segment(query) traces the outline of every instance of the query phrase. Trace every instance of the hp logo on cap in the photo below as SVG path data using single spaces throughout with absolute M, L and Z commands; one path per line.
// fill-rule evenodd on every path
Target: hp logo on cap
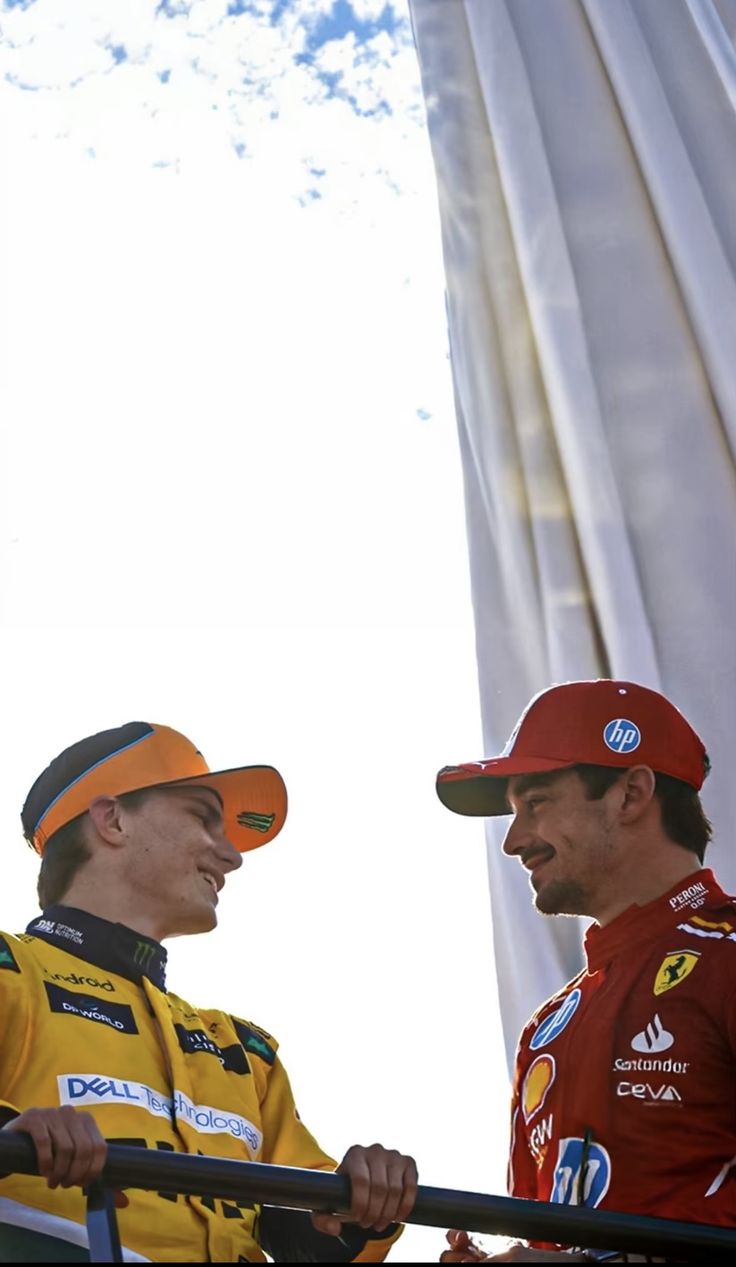
M 618 718 L 610 721 L 603 730 L 603 737 L 606 744 L 612 751 L 622 754 L 631 752 L 637 748 L 641 741 L 641 734 L 636 724 L 626 719 Z

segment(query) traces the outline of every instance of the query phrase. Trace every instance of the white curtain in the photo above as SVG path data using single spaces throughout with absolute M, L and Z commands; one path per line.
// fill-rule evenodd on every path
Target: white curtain
M 485 752 L 448 751 L 447 764 L 497 754 L 530 695 L 555 681 L 604 675 L 637 680 L 667 693 L 701 733 L 714 765 L 703 795 L 717 834 L 709 859 L 727 889 L 736 890 L 736 465 L 736 0 L 410 0 L 440 200 L 452 364 L 463 461 Z M 580 921 L 539 917 L 520 867 L 498 855 L 504 820 L 488 823 L 488 853 L 498 982 L 508 1054 L 528 1013 L 581 966 Z

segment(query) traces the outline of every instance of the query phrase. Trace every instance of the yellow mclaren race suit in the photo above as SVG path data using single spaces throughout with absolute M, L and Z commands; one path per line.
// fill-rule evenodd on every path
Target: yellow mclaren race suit
M 55 906 L 28 926 L 27 934 L 0 936 L 0 1125 L 27 1108 L 68 1105 L 91 1112 L 107 1140 L 157 1149 L 333 1171 L 337 1165 L 320 1147 L 299 1118 L 274 1038 L 253 1024 L 219 1010 L 197 1009 L 164 988 L 165 952 L 161 945 L 125 928 L 69 907 Z M 164 1192 L 127 1190 L 128 1205 L 117 1212 L 126 1261 L 183 1262 L 266 1262 L 264 1250 L 278 1262 L 381 1261 L 401 1230 L 395 1224 L 379 1235 L 346 1224 L 339 1239 L 316 1233 L 307 1214 Z M 80 1188 L 50 1190 L 39 1176 L 11 1175 L 0 1180 L 0 1228 L 9 1244 L 55 1244 L 65 1250 L 56 1257 L 84 1261 L 87 1243 L 84 1199 Z

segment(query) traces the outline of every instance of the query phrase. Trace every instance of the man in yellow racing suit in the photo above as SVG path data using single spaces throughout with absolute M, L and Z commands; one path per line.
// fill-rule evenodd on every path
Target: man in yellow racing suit
M 337 1216 L 245 1206 L 211 1197 L 129 1189 L 119 1200 L 118 1221 L 126 1261 L 265 1261 L 264 1250 L 278 1262 L 382 1261 L 415 1200 L 416 1170 L 412 1159 L 378 1145 L 350 1148 L 339 1167 L 321 1148 L 299 1118 L 274 1038 L 252 1023 L 219 1010 L 196 1008 L 166 990 L 164 937 L 210 929 L 216 922 L 217 893 L 245 850 L 273 838 L 284 823 L 286 800 L 282 779 L 270 766 L 211 773 L 190 741 L 165 727 L 134 722 L 79 742 L 56 758 L 31 788 L 22 815 L 26 835 L 43 857 L 39 886 L 43 913 L 19 936 L 0 936 L 0 1127 L 28 1132 L 35 1144 L 42 1177 L 13 1175 L 0 1180 L 0 1261 L 89 1261 L 82 1188 L 102 1171 L 107 1140 L 150 1148 L 346 1173 L 354 1196 L 349 1214 Z

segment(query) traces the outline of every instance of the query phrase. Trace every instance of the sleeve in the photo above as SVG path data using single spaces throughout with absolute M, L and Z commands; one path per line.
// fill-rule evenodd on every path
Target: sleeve
M 20 1109 L 7 1098 L 10 1074 L 16 1066 L 20 1053 L 13 1050 L 13 1034 L 20 1028 L 18 1025 L 19 991 L 16 985 L 20 971 L 16 958 L 6 937 L 0 934 L 0 1130 L 9 1122 L 19 1115 Z M 16 1024 L 12 1030 L 9 1021 L 12 1016 Z M 7 1177 L 4 1173 L 0 1173 L 0 1178 Z
M 537 1182 L 537 1168 L 527 1143 L 523 1118 L 521 1112 L 521 1075 L 518 1051 L 517 1054 L 511 1108 L 510 1146 L 507 1179 L 508 1194 L 516 1198 L 538 1199 Z
M 314 1228 L 307 1212 L 263 1206 L 260 1222 L 260 1239 L 263 1250 L 276 1262 L 293 1263 L 357 1263 L 382 1262 L 404 1227 L 394 1224 L 380 1233 L 365 1230 L 354 1224 L 344 1224 L 340 1237 L 325 1235 Z
M 263 1249 L 277 1262 L 306 1263 L 337 1262 L 381 1262 L 404 1228 L 394 1223 L 380 1233 L 368 1231 L 353 1224 L 344 1224 L 340 1237 L 327 1236 L 314 1228 L 308 1213 L 264 1206 L 260 1222 L 260 1236 Z M 333 1172 L 337 1169 L 337 1162 L 322 1150 L 316 1140 L 302 1122 L 296 1109 L 288 1077 L 280 1060 L 276 1055 L 271 1066 L 265 1098 L 261 1106 L 261 1120 L 264 1138 L 262 1160 L 267 1163 Z
M 722 995 L 724 1012 L 724 1021 L 727 1038 L 732 1056 L 736 1056 L 736 991 L 732 988 L 728 991 L 724 991 Z
M 269 1072 L 265 1097 L 261 1105 L 261 1119 L 263 1135 L 262 1160 L 270 1164 L 300 1167 L 317 1170 L 334 1171 L 337 1167 L 337 1162 L 322 1150 L 316 1140 L 302 1122 L 295 1105 L 290 1083 L 284 1067 L 279 1057 L 275 1056 Z
M 8 1099 L 9 1085 L 12 1076 L 22 1062 L 23 1048 L 23 1039 L 25 1031 L 24 1018 L 27 1011 L 25 992 L 20 983 L 21 970 L 12 946 L 13 939 L 0 933 L 0 1128 L 19 1114 L 21 1110 Z

